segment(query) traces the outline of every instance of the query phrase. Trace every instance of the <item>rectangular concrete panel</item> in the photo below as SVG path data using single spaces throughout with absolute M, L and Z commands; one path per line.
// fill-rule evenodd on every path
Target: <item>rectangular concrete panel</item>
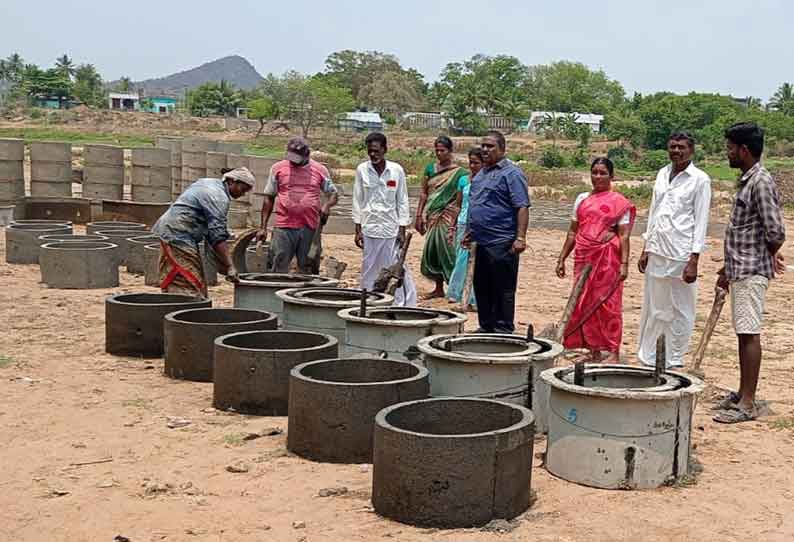
M 158 167 L 171 168 L 171 153 L 168 149 L 146 148 L 135 148 L 131 150 L 131 162 L 133 166 L 139 166 Z
M 72 151 L 71 144 L 67 143 L 49 142 L 35 142 L 30 144 L 30 155 L 31 161 L 62 162 L 67 162 L 71 163 L 72 155 Z
M 219 152 L 206 152 L 206 173 L 207 177 L 216 178 L 221 178 L 222 174 L 222 169 L 227 167 L 227 154 Z
M 96 199 L 123 200 L 123 185 L 117 184 L 96 183 L 84 182 L 82 195 L 86 198 Z
M 140 202 L 162 203 L 166 203 L 170 202 L 172 196 L 170 187 L 159 187 L 136 185 L 132 185 L 131 192 L 133 201 Z
M 124 160 L 124 148 L 106 145 L 84 145 L 83 157 L 86 164 L 98 165 L 123 166 Z
M 24 140 L 18 139 L 0 138 L 0 161 L 24 161 Z
M 182 141 L 182 151 L 190 153 L 193 152 L 200 152 L 217 151 L 217 143 L 218 142 L 204 139 L 192 138 L 187 138 Z

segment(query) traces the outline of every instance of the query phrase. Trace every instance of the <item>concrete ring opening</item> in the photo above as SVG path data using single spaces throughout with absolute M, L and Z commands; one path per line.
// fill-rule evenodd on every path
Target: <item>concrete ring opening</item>
M 140 231 L 148 229 L 146 225 L 141 223 L 122 221 L 99 221 L 95 222 L 91 222 L 86 225 L 86 232 L 90 234 L 102 230 L 120 229 L 125 230 L 136 230 Z
M 52 242 L 79 242 L 102 241 L 108 240 L 109 238 L 105 236 L 93 234 L 50 234 L 44 235 L 38 237 L 42 244 Z
M 383 409 L 376 415 L 374 439 L 372 500 L 376 513 L 401 522 L 424 527 L 461 528 L 483 525 L 494 519 L 511 519 L 526 511 L 529 506 L 534 437 L 534 415 L 525 407 L 493 400 L 464 398 L 435 398 L 401 403 Z
M 400 402 L 427 398 L 429 393 L 428 370 L 413 363 L 377 358 L 356 358 L 325 360 L 304 363 L 293 368 L 290 375 L 289 428 L 287 447 L 291 452 L 316 461 L 340 463 L 366 463 L 372 461 L 372 439 L 375 416 L 383 408 Z
M 573 380 L 573 368 L 552 368 L 542 372 L 541 379 L 550 387 L 548 423 L 547 469 L 555 476 L 582 485 L 606 489 L 650 489 L 679 480 L 689 473 L 691 446 L 691 428 L 696 398 L 705 386 L 699 379 L 682 373 L 669 371 L 657 376 L 653 369 L 626 365 L 593 364 L 585 366 L 583 384 L 578 386 Z
M 222 410 L 231 409 L 241 412 L 264 415 L 286 415 L 288 410 L 290 370 L 294 367 L 305 362 L 324 359 L 334 359 L 338 357 L 338 340 L 333 336 L 319 333 L 298 331 L 248 331 L 221 336 L 215 339 L 213 375 L 214 380 L 213 405 Z
M 13 220 L 10 225 L 59 225 L 72 226 L 73 224 L 71 221 L 65 220 L 34 219 L 21 219 L 17 220 Z
M 318 288 L 308 288 L 297 291 L 290 292 L 294 298 L 310 302 L 329 303 L 337 303 L 346 304 L 359 302 L 362 296 L 363 291 L 354 289 Z M 367 292 L 366 298 L 366 302 L 379 301 L 385 298 L 385 294 L 374 292 Z
M 167 377 L 204 382 L 213 382 L 214 341 L 220 336 L 247 331 L 272 330 L 277 329 L 277 320 L 275 315 L 264 311 L 228 308 L 196 308 L 177 311 L 166 315 L 164 319 L 165 358 L 164 371 Z
M 474 355 L 501 356 L 514 357 L 529 356 L 540 351 L 541 347 L 533 342 L 528 342 L 525 338 L 513 335 L 487 334 L 472 334 L 468 335 L 438 336 L 428 338 L 426 342 L 427 348 L 446 353 L 469 356 Z
M 161 357 L 164 352 L 164 316 L 182 309 L 211 307 L 211 300 L 196 296 L 164 293 L 133 293 L 115 295 L 107 298 L 105 323 L 106 331 L 106 352 L 111 354 L 146 357 Z
M 120 238 L 127 239 L 137 237 L 141 237 L 146 232 L 143 230 L 137 230 L 115 229 L 111 229 L 109 230 L 98 230 L 95 232 L 97 235 L 101 235 L 106 236 L 110 238 Z
M 118 245 L 110 242 L 96 241 L 70 241 L 54 241 L 46 243 L 40 246 L 44 250 L 69 251 L 77 251 L 112 250 L 116 249 Z

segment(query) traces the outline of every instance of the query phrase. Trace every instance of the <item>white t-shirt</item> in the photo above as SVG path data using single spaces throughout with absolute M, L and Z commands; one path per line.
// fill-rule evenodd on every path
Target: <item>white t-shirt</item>
M 578 221 L 577 213 L 578 209 L 581 204 L 591 193 L 589 192 L 585 192 L 578 195 L 575 201 L 571 217 L 572 221 Z M 630 211 L 626 211 L 626 212 L 618 221 L 618 225 L 626 225 L 630 223 L 631 219 L 631 215 Z

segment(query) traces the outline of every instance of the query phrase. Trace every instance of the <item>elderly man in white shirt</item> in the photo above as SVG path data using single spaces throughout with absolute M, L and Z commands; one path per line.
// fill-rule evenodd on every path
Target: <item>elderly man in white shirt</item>
M 382 133 L 370 133 L 365 140 L 370 160 L 357 166 L 353 192 L 352 215 L 355 226 L 355 244 L 364 251 L 361 274 L 361 288 L 371 289 L 381 270 L 398 262 L 400 248 L 404 242 L 406 226 L 411 222 L 406 178 L 403 168 L 398 164 L 384 159 L 387 149 L 387 139 Z M 417 300 L 416 287 L 410 272 L 406 267 L 402 286 L 395 292 L 395 305 L 400 306 L 415 307 Z
M 668 140 L 668 153 L 672 163 L 658 171 L 645 234 L 645 247 L 639 261 L 639 271 L 646 274 L 644 296 L 640 324 L 638 357 L 643 364 L 653 366 L 656 361 L 656 343 L 659 336 L 664 333 L 668 367 L 682 367 L 694 326 L 697 289 L 698 262 L 705 245 L 711 198 L 711 180 L 707 174 L 693 165 L 694 139 L 686 132 L 674 132 Z

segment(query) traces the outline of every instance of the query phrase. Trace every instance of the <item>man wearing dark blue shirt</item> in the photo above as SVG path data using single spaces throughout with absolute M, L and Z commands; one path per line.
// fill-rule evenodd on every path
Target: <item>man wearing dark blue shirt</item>
M 471 182 L 467 233 L 463 243 L 476 242 L 475 262 L 473 284 L 477 301 L 480 333 L 512 333 L 514 329 L 515 296 L 520 255 L 526 248 L 526 234 L 530 203 L 526 178 L 521 169 L 505 158 L 506 144 L 504 136 L 499 131 L 488 131 L 481 143 L 485 166 Z

